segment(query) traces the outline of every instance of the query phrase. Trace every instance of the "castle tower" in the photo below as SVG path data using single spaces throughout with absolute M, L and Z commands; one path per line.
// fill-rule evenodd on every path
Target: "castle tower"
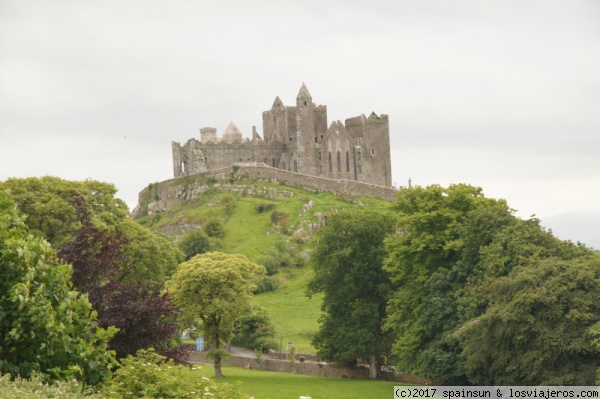
M 201 144 L 206 144 L 210 142 L 215 143 L 217 142 L 217 129 L 215 128 L 210 127 L 200 128 Z
M 315 146 L 316 139 L 314 113 L 314 105 L 312 101 L 312 97 L 309 92 L 304 82 L 297 96 L 296 103 L 297 133 L 297 141 L 296 152 L 298 163 L 298 172 L 311 175 L 317 175 L 317 171 L 316 164 L 317 164 Z

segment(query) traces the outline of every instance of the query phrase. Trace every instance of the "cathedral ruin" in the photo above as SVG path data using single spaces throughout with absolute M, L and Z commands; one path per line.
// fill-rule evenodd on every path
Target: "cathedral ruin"
M 388 115 L 382 114 L 378 117 L 374 112 L 367 117 L 362 115 L 346 119 L 344 125 L 340 120 L 332 122 L 328 127 L 326 106 L 313 103 L 311 95 L 303 83 L 294 106 L 285 106 L 277 96 L 270 110 L 263 112 L 263 133 L 262 138 L 253 126 L 252 139 L 243 139 L 241 132 L 232 121 L 226 129 L 222 137 L 218 137 L 215 128 L 207 127 L 200 129 L 200 140 L 191 139 L 183 145 L 176 142 L 172 143 L 174 177 L 178 177 L 231 167 L 237 163 L 262 163 L 268 166 L 296 173 L 339 180 L 346 179 L 388 187 L 392 186 L 390 154 L 389 123 Z

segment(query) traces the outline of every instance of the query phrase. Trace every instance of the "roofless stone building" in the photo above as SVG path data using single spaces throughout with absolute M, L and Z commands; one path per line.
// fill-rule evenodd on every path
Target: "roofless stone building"
M 243 139 L 241 131 L 231 122 L 220 139 L 215 128 L 207 127 L 200 129 L 200 141 L 193 139 L 182 145 L 176 142 L 172 143 L 174 177 L 189 175 L 230 167 L 237 163 L 254 162 L 263 163 L 272 167 L 302 174 L 327 178 L 351 180 L 388 187 L 392 186 L 391 173 L 389 128 L 388 115 L 382 114 L 378 116 L 374 113 L 367 117 L 362 115 L 346 119 L 344 124 L 338 120 L 328 125 L 327 106 L 313 103 L 311 94 L 303 83 L 294 106 L 285 106 L 277 96 L 270 110 L 263 111 L 263 133 L 262 138 L 253 126 L 252 139 Z

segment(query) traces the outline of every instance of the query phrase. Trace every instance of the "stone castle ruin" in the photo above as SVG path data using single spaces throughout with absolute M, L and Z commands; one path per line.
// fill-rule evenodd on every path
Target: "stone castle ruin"
M 346 119 L 344 124 L 340 121 L 334 121 L 328 126 L 326 106 L 314 104 L 307 88 L 303 83 L 297 96 L 295 106 L 285 106 L 277 96 L 270 110 L 263 112 L 263 134 L 261 138 L 253 125 L 252 139 L 243 139 L 242 134 L 232 121 L 220 139 L 215 128 L 207 127 L 200 129 L 200 141 L 193 139 L 182 145 L 176 142 L 172 143 L 174 177 L 178 177 L 231 167 L 237 163 L 261 163 L 271 167 L 307 175 L 339 180 L 352 180 L 391 188 L 391 172 L 389 126 L 388 115 L 383 114 L 378 116 L 374 113 L 367 117 L 363 115 Z

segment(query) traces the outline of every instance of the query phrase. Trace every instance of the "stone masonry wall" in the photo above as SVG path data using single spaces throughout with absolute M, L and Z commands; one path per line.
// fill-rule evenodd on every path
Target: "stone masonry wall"
M 368 366 L 361 366 L 354 368 L 343 367 L 339 366 L 334 363 L 306 361 L 302 362 L 296 361 L 294 365 L 286 360 L 271 359 L 265 358 L 259 363 L 252 358 L 237 356 L 232 356 L 223 362 L 224 365 L 252 369 L 281 372 L 294 372 L 299 374 L 323 377 L 334 378 L 368 379 L 369 374 L 369 370 Z M 380 380 L 395 381 L 420 385 L 433 385 L 434 381 L 427 379 L 418 377 L 392 371 L 381 370 Z M 200 363 L 212 364 L 212 360 L 208 359 L 204 352 L 190 351 L 189 361 Z
M 236 175 L 240 177 L 245 176 L 252 179 L 266 178 L 292 185 L 319 191 L 327 191 L 336 194 L 372 197 L 395 201 L 396 197 L 396 190 L 392 188 L 350 180 L 336 180 L 290 172 L 275 168 L 271 168 L 266 166 L 253 166 L 240 164 Z
M 396 190 L 386 187 L 349 180 L 336 180 L 296 173 L 267 166 L 261 163 L 237 164 L 237 172 L 233 173 L 232 167 L 166 180 L 155 185 L 151 189 L 156 191 L 150 203 L 145 203 L 149 196 L 149 186 L 139 193 L 138 206 L 132 212 L 134 217 L 146 210 L 150 213 L 165 211 L 188 200 L 199 197 L 203 192 L 211 188 L 215 180 L 240 179 L 246 178 L 251 179 L 266 179 L 291 185 L 311 191 L 322 191 L 331 192 L 338 195 L 361 196 L 379 198 L 391 201 L 395 201 Z

